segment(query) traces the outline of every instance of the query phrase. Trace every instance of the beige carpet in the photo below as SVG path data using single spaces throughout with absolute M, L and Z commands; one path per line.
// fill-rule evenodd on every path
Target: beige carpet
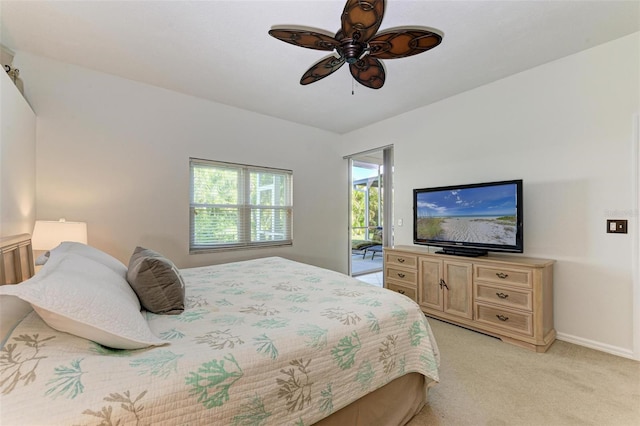
M 590 425 L 607 426 L 640 425 L 640 362 L 615 356 L 557 340 L 545 354 L 539 354 L 502 342 L 497 339 L 429 318 L 441 352 L 440 382 L 430 389 L 428 405 L 410 422 L 408 426 L 435 425 L 551 425 Z

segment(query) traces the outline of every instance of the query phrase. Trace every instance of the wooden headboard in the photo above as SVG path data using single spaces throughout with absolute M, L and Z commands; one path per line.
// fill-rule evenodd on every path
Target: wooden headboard
M 0 238 L 0 285 L 11 284 L 16 284 L 28 279 L 34 275 L 35 269 L 30 234 L 22 234 L 18 235 Z

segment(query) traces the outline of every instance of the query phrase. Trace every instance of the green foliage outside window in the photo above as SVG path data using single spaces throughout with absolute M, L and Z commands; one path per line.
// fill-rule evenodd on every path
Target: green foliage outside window
M 372 186 L 369 189 L 369 197 L 368 210 L 366 204 L 366 195 L 364 185 L 352 191 L 352 208 L 351 212 L 352 220 L 352 239 L 355 240 L 375 239 L 374 235 L 378 233 L 376 229 L 382 226 L 381 218 L 379 217 L 380 205 L 380 192 L 378 187 Z M 368 234 L 367 229 L 366 217 L 368 211 Z

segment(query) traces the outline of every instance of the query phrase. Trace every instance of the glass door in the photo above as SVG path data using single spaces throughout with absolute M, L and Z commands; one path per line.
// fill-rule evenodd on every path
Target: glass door
M 391 216 L 391 192 L 388 186 L 390 179 L 391 149 L 390 147 L 349 156 L 349 212 L 350 270 L 350 275 L 356 276 L 381 272 L 383 268 L 383 248 L 390 239 L 390 232 L 385 227 L 385 218 Z

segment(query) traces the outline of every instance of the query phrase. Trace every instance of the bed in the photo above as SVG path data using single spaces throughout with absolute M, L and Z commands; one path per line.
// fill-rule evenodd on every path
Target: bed
M 183 285 L 184 305 L 180 312 L 154 313 L 144 308 L 143 298 L 122 283 L 132 271 L 133 255 L 129 267 L 94 248 L 73 242 L 50 251 L 49 260 L 34 277 L 29 234 L 1 239 L 0 286 L 2 349 L 0 356 L 0 425 L 216 424 L 221 425 L 401 425 L 407 423 L 426 403 L 428 388 L 438 381 L 439 352 L 426 318 L 412 300 L 394 292 L 366 284 L 339 273 L 276 257 L 174 271 Z M 110 290 L 111 281 L 118 281 L 117 290 Z

